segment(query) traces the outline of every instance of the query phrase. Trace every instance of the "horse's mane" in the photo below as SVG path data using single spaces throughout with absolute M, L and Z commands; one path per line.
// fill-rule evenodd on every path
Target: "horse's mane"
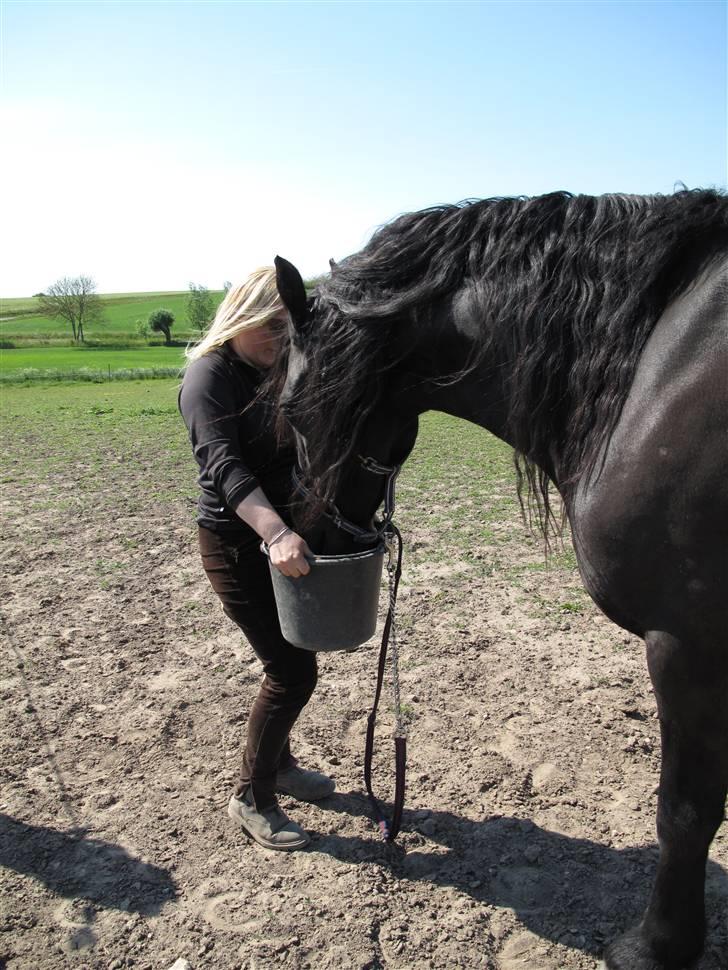
M 703 267 L 728 247 L 728 197 L 715 190 L 681 190 L 670 196 L 574 196 L 563 191 L 534 198 L 500 198 L 444 205 L 404 215 L 378 230 L 364 249 L 335 265 L 314 293 L 315 328 L 307 347 L 308 370 L 305 395 L 295 404 L 306 432 L 308 462 L 320 496 L 333 499 L 342 463 L 348 454 L 358 426 L 372 406 L 372 379 L 394 363 L 387 351 L 392 332 L 417 311 L 467 286 L 469 306 L 482 320 L 482 334 L 469 367 L 493 352 L 508 363 L 508 432 L 518 455 L 519 485 L 525 479 L 538 504 L 540 523 L 545 532 L 549 514 L 547 469 L 557 463 L 560 485 L 568 487 L 593 472 L 602 445 L 616 424 L 645 342 L 668 302 L 689 286 Z

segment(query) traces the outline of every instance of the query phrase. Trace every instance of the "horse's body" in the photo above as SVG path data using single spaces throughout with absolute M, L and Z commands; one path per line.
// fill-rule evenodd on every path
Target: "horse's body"
M 382 229 L 363 252 L 340 264 L 308 308 L 294 269 L 281 260 L 278 285 L 295 321 L 283 407 L 299 435 L 300 448 L 320 491 L 354 521 L 365 522 L 378 504 L 377 484 L 351 459 L 330 471 L 336 460 L 364 451 L 384 462 L 405 458 L 414 443 L 417 413 L 436 408 L 476 422 L 513 445 L 525 458 L 525 472 L 548 527 L 548 483 L 556 485 L 563 500 L 584 585 L 599 607 L 620 626 L 644 638 L 662 726 L 662 767 L 657 825 L 662 854 L 651 900 L 642 923 L 610 946 L 605 957 L 609 970 L 680 970 L 701 952 L 704 934 L 704 871 L 709 845 L 723 818 L 728 780 L 728 199 L 715 193 L 683 193 L 686 208 L 659 198 L 602 204 L 600 199 L 584 203 L 591 222 L 568 196 L 513 201 L 500 225 L 516 221 L 519 207 L 535 206 L 529 222 L 536 238 L 510 259 L 491 242 L 476 240 L 475 216 L 451 251 L 437 235 L 457 234 L 457 215 L 447 209 L 448 229 L 441 229 L 433 216 L 419 242 L 392 248 L 398 224 Z M 417 272 L 438 276 L 438 259 L 446 261 L 442 282 L 417 297 Z M 347 345 L 351 347 L 350 392 L 344 402 L 336 374 L 346 361 Z M 404 296 L 396 288 L 397 266 L 376 270 L 400 256 Z M 560 247 L 559 231 L 570 238 Z

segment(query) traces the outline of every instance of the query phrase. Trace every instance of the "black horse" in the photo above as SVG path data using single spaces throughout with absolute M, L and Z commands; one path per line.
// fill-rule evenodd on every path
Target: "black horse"
M 548 493 L 553 485 L 560 493 L 585 587 L 601 610 L 624 629 L 643 637 L 660 716 L 662 757 L 657 824 L 661 861 L 643 922 L 610 945 L 604 957 L 610 970 L 678 970 L 698 958 L 704 942 L 704 872 L 710 843 L 724 817 L 728 772 L 728 197 L 716 191 L 681 191 L 669 196 L 575 196 L 558 192 L 541 197 L 473 201 L 405 215 L 379 230 L 364 249 L 335 266 L 308 301 L 296 268 L 279 259 L 279 289 L 293 320 L 285 377 L 281 375 L 279 407 L 296 432 L 300 460 L 315 488 L 314 513 L 335 499 L 349 518 L 366 526 L 381 496 L 381 484 L 356 458 L 365 451 L 385 464 L 405 458 L 416 437 L 417 415 L 428 409 L 442 410 L 483 426 L 515 447 L 520 485 L 525 484 L 545 535 L 558 523 Z

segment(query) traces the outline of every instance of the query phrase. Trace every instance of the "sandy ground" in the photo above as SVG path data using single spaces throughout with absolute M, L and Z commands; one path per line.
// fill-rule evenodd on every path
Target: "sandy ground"
M 2 726 L 0 968 L 168 968 L 181 957 L 197 968 L 335 968 L 341 970 L 480 967 L 501 970 L 584 970 L 595 967 L 604 944 L 639 916 L 655 866 L 654 822 L 659 756 L 655 707 L 639 643 L 608 622 L 585 599 L 569 563 L 544 569 L 540 549 L 513 512 L 491 544 L 451 550 L 419 508 L 399 516 L 408 540 L 400 606 L 402 695 L 410 722 L 407 805 L 402 834 L 394 847 L 383 844 L 369 818 L 362 777 L 365 720 L 374 690 L 377 642 L 355 653 L 322 655 L 320 685 L 294 736 L 300 760 L 335 775 L 338 793 L 318 805 L 281 803 L 313 836 L 309 850 L 292 855 L 268 853 L 248 841 L 225 814 L 245 721 L 261 673 L 246 642 L 220 611 L 198 565 L 189 506 L 177 501 L 160 517 L 141 459 L 136 469 L 125 460 L 109 460 L 96 486 L 57 516 L 52 502 L 29 504 L 22 489 L 7 488 L 3 605 L 6 635 L 0 675 Z M 709 863 L 709 941 L 700 970 L 728 967 L 728 833 L 723 825 Z M 393 755 L 386 712 L 379 733 L 375 785 L 388 798 L 393 784 Z M 59 468 L 45 488 L 70 491 L 74 468 Z

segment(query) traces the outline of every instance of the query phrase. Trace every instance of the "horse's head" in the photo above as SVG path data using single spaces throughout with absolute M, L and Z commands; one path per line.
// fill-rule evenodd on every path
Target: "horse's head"
M 319 554 L 337 554 L 363 548 L 362 544 L 337 523 L 337 516 L 365 531 L 371 530 L 375 514 L 384 499 L 391 476 L 386 470 L 398 467 L 408 456 L 414 445 L 417 433 L 417 413 L 403 409 L 401 395 L 388 393 L 387 380 L 375 378 L 374 369 L 364 388 L 353 400 L 346 431 L 331 425 L 327 403 L 347 376 L 327 369 L 327 340 L 331 337 L 318 326 L 316 298 L 308 299 L 299 271 L 286 260 L 276 257 L 278 291 L 290 315 L 291 324 L 286 373 L 279 385 L 279 408 L 286 422 L 294 432 L 301 476 L 312 492 L 302 500 L 304 531 L 311 547 Z

